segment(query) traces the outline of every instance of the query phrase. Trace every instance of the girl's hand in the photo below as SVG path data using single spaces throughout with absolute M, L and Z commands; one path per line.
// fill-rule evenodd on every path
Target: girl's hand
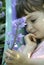
M 36 36 L 34 34 L 30 33 L 28 34 L 24 37 L 26 45 L 27 45 L 30 44 L 28 45 L 32 44 L 36 44 Z
M 29 59 L 25 57 L 25 56 L 20 53 L 19 53 L 16 51 L 15 51 L 8 49 L 8 51 L 4 53 L 6 54 L 7 58 L 5 58 L 6 64 L 9 65 L 44 65 L 44 59 L 35 59 L 37 58 L 33 59 Z
M 28 34 L 24 37 L 26 45 L 24 51 L 25 56 L 27 53 L 29 56 L 30 57 L 31 56 L 34 50 L 37 46 L 36 40 L 36 36 L 33 34 L 30 33 Z
M 14 50 L 12 50 L 8 49 L 5 53 L 6 56 L 5 61 L 7 65 L 25 65 L 25 63 L 26 63 L 28 58 L 27 58 L 22 54 Z

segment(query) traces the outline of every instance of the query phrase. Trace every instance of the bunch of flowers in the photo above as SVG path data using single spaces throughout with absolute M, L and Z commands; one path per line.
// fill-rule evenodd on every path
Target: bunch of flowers
M 17 50 L 18 49 L 18 45 L 22 45 L 23 43 L 23 39 L 24 35 L 22 33 L 22 29 L 25 27 L 26 23 L 26 18 L 24 17 L 17 19 L 12 22 L 12 31 L 10 32 L 8 32 L 8 37 L 10 37 L 12 38 L 7 40 L 7 44 L 10 49 L 14 49 Z

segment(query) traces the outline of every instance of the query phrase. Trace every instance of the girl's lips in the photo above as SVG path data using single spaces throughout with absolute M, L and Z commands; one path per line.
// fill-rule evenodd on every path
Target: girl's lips
M 34 32 L 30 32 L 36 36 L 36 31 Z
M 32 30 L 28 32 L 31 33 L 35 35 L 36 37 L 36 34 L 37 30 Z

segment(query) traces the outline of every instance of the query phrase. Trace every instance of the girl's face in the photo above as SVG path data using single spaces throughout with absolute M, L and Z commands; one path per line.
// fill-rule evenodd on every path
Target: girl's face
M 37 12 L 30 13 L 28 18 L 27 21 L 27 29 L 26 27 L 27 32 L 30 32 L 36 36 L 36 38 L 44 38 L 44 12 L 36 11 Z

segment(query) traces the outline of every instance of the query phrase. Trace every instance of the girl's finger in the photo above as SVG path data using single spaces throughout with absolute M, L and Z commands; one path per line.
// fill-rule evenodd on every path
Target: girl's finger
M 5 52 L 6 56 L 11 59 L 16 60 L 16 57 L 15 57 L 9 53 L 7 52 Z
M 14 53 L 14 55 L 8 52 L 5 52 L 6 56 L 10 58 L 11 59 L 16 60 L 20 58 L 20 56 L 17 52 L 16 56 Z
M 14 56 L 17 56 L 18 52 L 17 51 L 8 49 L 7 52 Z
M 30 33 L 29 35 L 28 33 L 28 36 L 32 42 L 36 42 L 36 36 L 35 35 Z
M 14 62 L 16 61 L 10 60 L 5 58 L 5 61 L 7 65 L 11 65 L 16 64 Z
M 28 42 L 33 41 L 36 42 L 36 36 L 30 33 L 24 37 L 25 41 Z M 32 40 L 32 39 L 33 39 L 34 40 Z

